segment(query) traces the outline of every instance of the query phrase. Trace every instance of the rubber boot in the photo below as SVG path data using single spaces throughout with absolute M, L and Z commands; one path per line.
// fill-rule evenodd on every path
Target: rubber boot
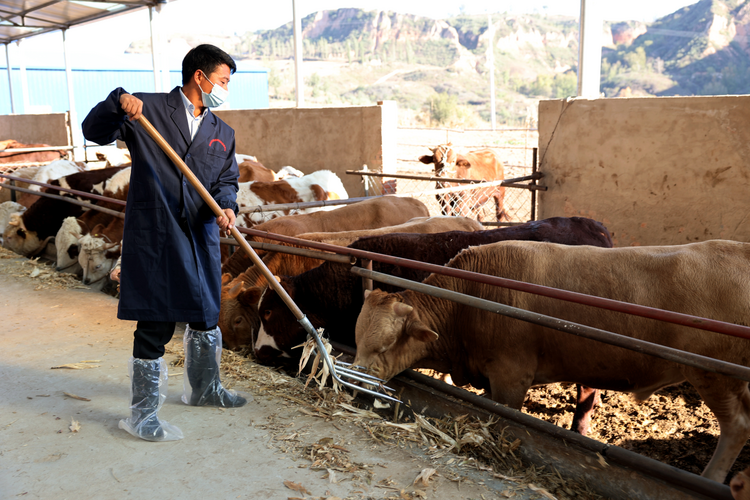
M 192 406 L 211 406 L 228 408 L 241 407 L 247 403 L 247 399 L 233 391 L 226 390 L 221 384 L 219 369 L 221 354 L 221 332 L 219 327 L 206 331 L 193 330 L 188 323 L 184 336 L 185 370 L 183 402 Z
M 150 360 L 135 358 L 131 358 L 129 364 L 129 371 L 131 379 L 131 417 L 119 422 L 119 427 L 134 436 L 149 441 L 169 441 L 182 439 L 183 435 L 180 429 L 164 421 L 158 419 L 157 413 L 166 398 L 167 392 L 167 366 L 163 359 Z

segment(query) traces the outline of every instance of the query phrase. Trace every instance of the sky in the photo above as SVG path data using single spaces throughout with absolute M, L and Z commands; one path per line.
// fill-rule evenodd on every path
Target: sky
M 251 0 L 171 0 L 161 9 L 162 33 L 185 33 L 230 35 L 265 29 L 273 29 L 293 20 L 292 0 L 274 0 L 263 2 Z M 544 13 L 579 17 L 581 0 L 433 0 L 428 2 L 417 0 L 297 0 L 297 8 L 301 17 L 320 10 L 330 10 L 354 6 L 367 10 L 386 10 L 442 19 L 460 14 L 509 13 Z M 133 40 L 149 39 L 150 35 L 148 10 L 137 12 L 70 29 L 67 36 L 72 67 L 117 67 L 124 63 L 124 57 L 150 68 L 150 56 L 123 56 L 124 52 Z M 613 2 L 609 0 L 601 0 L 603 7 L 603 18 L 608 21 L 637 20 L 649 22 L 697 1 L 693 0 L 630 0 L 626 2 Z M 59 31 L 23 40 L 20 46 L 12 43 L 9 48 L 11 63 L 14 67 L 21 56 L 27 66 L 64 66 L 62 37 Z M 175 55 L 177 68 L 182 56 Z

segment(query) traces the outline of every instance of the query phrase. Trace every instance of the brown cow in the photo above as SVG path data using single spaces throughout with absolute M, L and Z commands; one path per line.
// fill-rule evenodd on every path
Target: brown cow
M 260 163 L 249 158 L 246 159 L 238 164 L 240 175 L 238 179 L 239 183 L 259 181 L 266 182 L 273 182 L 277 180 L 276 174 L 273 170 L 269 169 Z
M 267 285 L 264 274 L 254 265 L 233 279 L 226 273 L 222 278 L 222 290 L 219 325 L 222 331 L 224 346 L 233 349 L 252 342 L 260 324 L 258 313 L 258 302 Z M 346 246 L 362 237 L 396 233 L 429 234 L 454 230 L 468 232 L 482 230 L 483 226 L 475 220 L 461 217 L 418 217 L 403 224 L 368 230 L 348 231 L 328 233 L 322 232 L 297 235 L 298 238 L 340 246 Z M 292 276 L 302 273 L 321 264 L 323 260 L 277 252 L 269 252 L 262 258 L 267 268 L 275 275 Z
M 730 488 L 734 500 L 750 500 L 750 466 L 734 476 L 730 482 Z
M 511 318 L 410 291 L 389 294 L 378 290 L 369 295 L 358 319 L 356 329 L 357 356 L 354 363 L 370 369 L 376 375 L 387 380 L 408 367 L 424 367 L 450 373 L 455 382 L 486 389 L 493 400 L 519 410 L 530 387 L 558 382 L 573 382 L 600 389 L 632 392 L 642 402 L 660 388 L 688 381 L 696 388 L 719 422 L 721 433 L 715 453 L 702 475 L 721 483 L 750 435 L 750 393 L 748 383 Z M 678 246 L 603 249 L 587 246 L 573 247 L 541 242 L 504 242 L 466 249 L 449 263 L 450 267 L 688 314 L 736 324 L 750 325 L 750 244 L 717 240 Z M 746 366 L 750 357 L 750 340 L 714 333 L 478 283 L 434 274 L 425 280 L 427 284 L 576 323 Z
M 418 158 L 422 163 L 435 165 L 434 176 L 447 178 L 492 181 L 504 179 L 504 165 L 493 150 L 487 149 L 472 151 L 463 155 L 457 154 L 450 143 L 431 149 L 432 155 L 425 155 Z M 502 185 L 459 192 L 437 194 L 436 197 L 441 206 L 441 210 L 444 215 L 459 215 L 477 218 L 480 207 L 492 197 L 495 203 L 497 221 L 506 220 L 508 216 L 503 208 L 505 189 Z M 435 186 L 439 189 L 456 186 L 460 184 L 443 181 L 438 181 Z
M 63 150 L 42 151 L 34 152 L 14 152 L 13 149 L 51 147 L 50 145 L 44 144 L 24 144 L 14 140 L 0 141 L 0 146 L 5 146 L 0 149 L 0 163 L 38 163 L 49 162 L 67 157 L 67 152 Z
M 284 235 L 292 236 L 309 232 L 329 232 L 376 228 L 401 224 L 415 217 L 429 217 L 429 211 L 423 203 L 416 199 L 391 196 L 382 196 L 345 206 L 332 211 L 324 211 L 277 218 L 255 226 L 254 229 Z M 243 252 L 235 252 L 222 266 L 222 273 L 229 273 L 233 279 L 253 264 L 250 258 Z M 248 240 L 279 243 L 276 241 L 258 237 L 253 237 Z M 258 255 L 264 255 L 261 250 Z

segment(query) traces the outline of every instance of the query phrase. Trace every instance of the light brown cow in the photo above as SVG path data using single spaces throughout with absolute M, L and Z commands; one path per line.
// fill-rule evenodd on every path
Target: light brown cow
M 422 163 L 429 164 L 434 164 L 434 172 L 437 177 L 491 181 L 504 179 L 504 165 L 493 150 L 487 149 L 472 151 L 465 154 L 457 154 L 450 143 L 431 149 L 432 155 L 425 155 L 419 158 Z M 502 206 L 506 187 L 500 186 L 491 187 L 451 193 L 435 194 L 444 215 L 458 215 L 476 218 L 481 207 L 491 198 L 495 200 L 496 216 L 497 221 L 506 220 L 508 216 Z M 435 186 L 439 189 L 457 186 L 460 184 L 445 181 L 438 181 Z
M 415 217 L 428 217 L 429 212 L 426 206 L 417 199 L 391 196 L 382 196 L 345 206 L 332 211 L 322 211 L 291 216 L 280 217 L 258 225 L 254 229 L 283 235 L 292 236 L 309 232 L 327 232 L 372 229 L 401 224 Z M 229 273 L 233 279 L 253 264 L 250 258 L 242 252 L 235 252 L 222 266 L 222 274 Z M 277 245 L 278 241 L 257 237 L 247 238 Z M 262 256 L 265 252 L 259 250 L 258 254 Z
M 734 500 L 750 500 L 750 466 L 734 476 L 730 482 L 730 488 Z
M 222 291 L 219 326 L 222 330 L 224 346 L 234 350 L 243 345 L 253 343 L 260 323 L 260 319 L 257 307 L 264 290 L 268 285 L 264 276 L 256 265 L 232 279 L 228 273 L 222 277 Z M 330 233 L 322 232 L 297 235 L 298 238 L 340 246 L 347 246 L 359 238 L 394 233 L 411 233 L 428 234 L 451 231 L 460 231 L 471 232 L 484 229 L 482 225 L 476 221 L 462 217 L 417 217 L 403 224 L 368 230 L 347 231 Z M 323 260 L 277 252 L 268 252 L 262 259 L 273 275 L 290 276 L 300 274 L 321 264 Z
M 488 390 L 493 400 L 520 409 L 529 387 L 558 382 L 573 382 L 595 388 L 631 392 L 642 402 L 660 388 L 688 381 L 696 388 L 719 422 L 721 433 L 716 450 L 702 475 L 721 483 L 750 435 L 750 393 L 747 382 L 718 375 L 470 307 L 408 291 L 390 295 L 377 290 L 369 295 L 358 319 L 356 330 L 357 355 L 354 363 L 369 368 L 376 375 L 387 380 L 408 367 L 430 368 L 449 373 L 458 385 L 469 384 Z M 469 248 L 450 261 L 451 267 L 744 325 L 750 324 L 750 244 L 714 240 L 678 246 L 603 249 L 589 246 L 573 247 L 549 243 L 509 241 Z M 424 283 L 577 323 L 747 366 L 750 356 L 750 340 L 680 326 L 477 283 L 433 274 Z

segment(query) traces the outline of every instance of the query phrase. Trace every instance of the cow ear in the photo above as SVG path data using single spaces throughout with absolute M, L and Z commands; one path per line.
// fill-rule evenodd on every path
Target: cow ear
M 416 340 L 422 342 L 427 343 L 435 341 L 439 338 L 438 334 L 432 330 L 430 330 L 427 326 L 420 322 L 414 322 L 410 327 L 408 331 L 411 336 Z
M 222 278 L 221 283 L 222 287 L 227 285 L 228 284 L 232 281 L 232 277 L 230 273 L 224 273 L 223 275 L 222 273 Z
M 434 163 L 434 155 L 429 156 L 425 155 L 424 155 L 419 158 L 419 161 L 425 164 L 429 164 Z
M 235 299 L 239 295 L 242 290 L 243 284 L 244 283 L 240 281 L 233 285 L 232 287 L 227 293 L 226 295 L 226 299 Z
M 97 224 L 91 231 L 90 233 L 95 237 L 96 237 L 103 231 L 104 227 L 104 225 L 102 224 Z
M 394 314 L 398 317 L 404 317 L 408 315 L 413 309 L 413 307 L 407 304 L 400 302 L 393 302 L 393 308 Z
M 471 163 L 467 160 L 463 159 L 460 159 L 456 161 L 456 166 L 460 167 L 469 168 L 471 167 Z
M 370 295 L 372 292 L 372 290 L 368 289 L 367 288 L 364 292 L 364 299 L 367 300 L 367 299 Z
M 238 297 L 239 302 L 243 305 L 253 307 L 258 307 L 262 293 L 264 289 L 263 287 L 252 287 L 241 291 Z

